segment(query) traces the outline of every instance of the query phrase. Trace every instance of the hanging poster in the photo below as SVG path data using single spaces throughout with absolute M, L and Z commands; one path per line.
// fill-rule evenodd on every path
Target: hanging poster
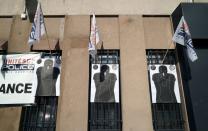
M 40 54 L 9 54 L 7 55 L 0 55 L 0 65 L 1 69 L 0 76 L 0 104 L 29 104 L 34 103 L 35 99 L 36 88 L 34 86 L 36 81 L 35 80 L 35 66 L 38 59 L 40 59 Z
M 119 103 L 119 65 L 117 64 L 92 64 L 91 75 L 91 85 L 90 102 L 99 102 L 112 103 L 114 102 Z
M 41 54 L 39 53 L 36 53 L 32 54 L 16 54 L 0 55 L 0 65 L 1 69 L 0 76 L 0 104 L 31 104 L 35 102 L 35 96 L 56 96 L 60 95 L 60 58 L 54 57 L 55 56 L 41 58 Z
M 152 99 L 152 103 L 178 103 L 182 102 L 180 100 L 179 88 L 177 74 L 175 65 L 162 65 L 156 64 L 158 65 L 149 65 L 150 77 L 151 91 Z
M 34 86 L 37 87 L 36 94 L 36 96 L 59 96 L 60 94 L 60 78 L 61 62 L 61 58 L 58 56 L 44 56 L 46 57 L 37 60 L 36 65 L 36 69 L 35 73 L 36 75 L 36 79 L 35 77 L 36 82 Z

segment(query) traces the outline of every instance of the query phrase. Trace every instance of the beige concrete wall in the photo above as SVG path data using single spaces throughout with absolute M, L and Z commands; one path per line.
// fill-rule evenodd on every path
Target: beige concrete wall
M 18 131 L 19 129 L 19 125 L 21 113 L 21 107 L 6 107 L 2 108 L 1 106 L 0 111 L 0 115 L 1 113 L 0 120 L 0 131 Z
M 184 125 L 185 131 L 190 131 L 188 117 L 186 106 L 185 96 L 183 88 L 182 77 L 183 76 L 179 73 L 181 72 L 180 68 L 180 64 L 178 62 L 176 65 L 178 70 L 177 71 L 178 75 L 179 87 L 181 102 L 182 112 L 183 118 L 185 121 L 184 120 Z M 176 56 L 178 60 L 178 55 L 176 55 Z
M 63 61 L 62 65 L 64 72 L 63 71 L 61 75 L 62 75 L 61 86 L 62 93 L 59 99 L 57 126 L 57 131 L 67 131 L 71 130 L 76 131 L 87 131 L 88 109 L 88 73 L 88 51 L 84 48 L 74 48 L 70 49 L 67 45 L 68 52 L 67 50 L 63 52 L 63 56 L 62 59 Z M 67 42 L 67 44 L 70 44 L 70 42 Z
M 144 32 L 142 17 L 140 16 L 119 16 L 120 32 L 120 44 L 121 66 L 121 77 L 122 105 L 123 127 L 123 131 L 153 131 L 151 112 L 150 97 L 149 89 L 148 84 L 147 70 L 146 57 L 145 49 Z
M 119 30 L 119 21 L 118 16 L 114 16 L 116 17 L 97 17 L 96 19 L 97 25 L 99 28 L 99 34 L 101 41 L 103 41 L 104 48 L 107 49 L 119 49 L 119 43 L 120 39 Z M 100 47 L 99 44 L 98 47 Z
M 13 19 L 11 18 L 1 18 L 0 21 L 0 40 L 8 40 L 9 39 L 10 31 Z
M 7 0 L 9 1 L 0 0 L 0 14 L 3 15 L 14 15 L 22 13 L 24 10 L 24 0 Z
M 14 17 L 11 28 L 8 44 L 8 51 L 11 52 L 27 52 L 30 50 L 30 46 L 29 48 L 27 41 L 28 42 L 29 35 L 31 28 L 29 21 L 24 21 L 19 17 L 21 16 L 14 16 Z
M 61 95 L 59 99 L 57 126 L 57 131 L 66 131 L 70 130 L 77 131 L 87 131 L 88 107 L 88 69 L 88 51 L 87 49 L 90 20 L 89 16 L 67 16 L 65 23 L 65 32 L 63 44 L 62 66 L 61 83 Z
M 171 49 L 175 48 L 175 46 L 173 42 L 172 41 L 172 29 L 171 22 L 169 17 L 143 17 L 144 31 L 145 37 L 146 49 L 166 49 L 170 48 Z
M 189 0 L 135 0 L 129 0 L 131 1 L 125 0 L 76 0 L 39 0 L 41 1 L 44 14 L 49 15 L 76 15 L 91 14 L 94 12 L 97 14 L 171 14 L 176 7 L 177 7 L 180 2 L 186 2 Z M 24 0 L 0 0 L 0 15 L 14 15 L 22 13 L 24 10 Z
M 5 42 L 8 42 L 10 35 L 11 26 L 13 21 L 13 19 L 11 18 L 1 18 L 0 21 L 0 50 L 5 49 L 6 49 L 8 45 L 9 44 Z

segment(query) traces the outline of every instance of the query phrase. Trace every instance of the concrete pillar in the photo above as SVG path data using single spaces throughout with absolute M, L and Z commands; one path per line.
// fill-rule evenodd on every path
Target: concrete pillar
M 122 105 L 123 127 L 123 131 L 153 131 L 152 120 L 150 100 L 150 96 L 148 83 L 147 68 L 145 48 L 144 32 L 142 16 L 119 16 L 120 32 L 120 46 L 121 68 L 121 84 L 122 88 L 121 89 Z
M 89 33 L 90 25 L 90 16 L 67 16 L 65 23 L 65 32 L 63 44 L 62 64 L 61 83 L 61 95 L 59 98 L 58 112 L 57 123 L 57 131 L 87 131 L 88 113 L 88 83 L 89 69 L 88 49 L 87 51 Z
M 10 37 L 8 45 L 8 52 L 28 52 L 30 51 L 30 47 L 27 42 L 28 42 L 29 36 L 29 34 L 31 30 L 31 23 L 30 25 L 29 20 L 23 20 L 19 17 L 21 16 L 14 16 L 14 20 L 12 24 L 10 35 Z
M 22 21 L 20 17 L 18 16 L 14 16 L 14 18 L 11 27 L 9 38 L 8 48 L 8 52 L 24 52 L 29 51 L 29 47 L 27 44 L 28 37 L 30 24 L 28 21 Z M 0 115 L 1 113 L 0 122 L 0 126 L 2 131 L 18 131 L 19 129 L 21 114 L 21 107 L 2 107 L 4 108 L 0 108 Z

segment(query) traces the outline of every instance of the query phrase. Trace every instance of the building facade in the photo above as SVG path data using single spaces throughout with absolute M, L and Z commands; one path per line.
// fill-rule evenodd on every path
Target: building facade
M 32 50 L 37 51 L 49 51 L 47 40 L 48 39 L 51 47 L 54 51 L 58 50 L 62 52 L 61 89 L 61 94 L 57 99 L 57 114 L 55 117 L 55 129 L 58 131 L 86 131 L 90 129 L 89 115 L 90 99 L 89 93 L 91 70 L 90 66 L 91 62 L 88 51 L 88 43 L 89 41 L 91 14 L 96 12 L 96 20 L 100 35 L 100 38 L 103 42 L 104 50 L 119 50 L 120 84 L 120 102 L 121 116 L 120 120 L 122 124 L 121 129 L 115 131 L 152 131 L 157 129 L 154 123 L 153 107 L 151 97 L 148 59 L 148 52 L 158 52 L 162 53 L 162 59 L 168 54 L 173 51 L 175 64 L 177 69 L 178 81 L 181 102 L 180 107 L 180 115 L 183 122 L 181 128 L 176 126 L 179 131 L 189 131 L 189 126 L 186 105 L 181 77 L 180 68 L 177 56 L 175 52 L 175 45 L 172 41 L 173 32 L 174 32 L 172 23 L 171 14 L 180 2 L 187 2 L 185 1 L 148 1 L 140 0 L 126 1 L 122 0 L 116 1 L 83 1 L 79 0 L 73 1 L 62 0 L 60 1 L 55 0 L 51 1 L 41 1 L 43 12 L 45 16 L 45 21 L 48 37 L 44 36 L 41 41 L 33 46 Z M 0 19 L 0 32 L 1 48 L 9 53 L 16 52 L 23 53 L 32 51 L 28 44 L 28 39 L 31 28 L 31 23 L 28 18 L 22 21 L 20 14 L 25 10 L 25 2 L 22 0 L 13 2 L 12 0 L 5 1 L 1 0 Z M 1 114 L 0 121 L 0 130 L 5 131 L 14 131 L 23 130 L 22 125 L 23 114 L 27 107 L 23 109 L 21 106 L 2 106 L 0 109 Z M 40 129 L 41 125 L 37 130 L 47 130 L 47 126 Z M 100 42 L 97 47 L 101 49 L 101 42 Z M 112 131 L 109 129 L 103 130 L 98 131 Z

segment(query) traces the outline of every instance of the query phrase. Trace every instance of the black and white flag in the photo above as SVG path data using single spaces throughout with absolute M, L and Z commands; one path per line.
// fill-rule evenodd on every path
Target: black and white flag
M 40 3 L 38 3 L 37 9 L 35 14 L 34 21 L 32 25 L 32 27 L 28 42 L 30 44 L 28 45 L 32 45 L 37 41 L 39 41 L 41 36 L 42 36 L 46 33 L 44 19 L 43 14 Z
M 193 46 L 193 42 L 192 41 L 190 32 L 187 24 L 183 16 L 182 17 L 178 25 L 172 40 L 177 43 L 182 45 L 186 47 L 186 51 L 189 58 L 192 62 L 196 61 L 198 58 L 198 57 Z

